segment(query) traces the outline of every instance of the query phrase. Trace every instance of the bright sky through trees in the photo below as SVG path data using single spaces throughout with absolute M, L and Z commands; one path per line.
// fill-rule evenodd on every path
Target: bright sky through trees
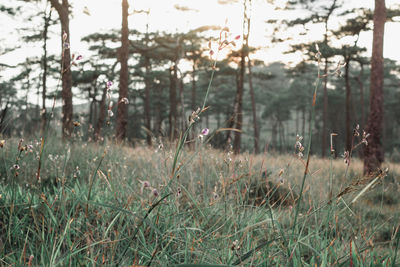
M 150 31 L 165 31 L 170 32 L 187 31 L 200 26 L 209 25 L 223 26 L 227 19 L 227 24 L 233 35 L 242 33 L 242 5 L 240 0 L 237 4 L 225 5 L 218 4 L 218 0 L 171 0 L 167 1 L 161 0 L 130 0 L 130 13 L 140 10 L 150 10 L 149 17 L 144 13 L 135 13 L 129 17 L 129 23 L 134 30 L 145 31 L 145 26 L 148 21 Z M 74 8 L 71 23 L 71 51 L 87 55 L 87 47 L 85 43 L 81 43 L 81 38 L 89 34 L 97 32 L 104 32 L 110 29 L 120 29 L 121 13 L 120 0 L 80 0 L 71 2 Z M 305 11 L 298 11 L 284 12 L 279 9 L 284 7 L 285 0 L 276 0 L 273 6 L 265 0 L 255 0 L 253 4 L 252 17 L 252 34 L 249 41 L 250 45 L 264 48 L 257 53 L 256 57 L 266 62 L 282 61 L 287 62 L 301 60 L 303 56 L 299 53 L 284 56 L 283 52 L 288 49 L 288 43 L 271 44 L 270 40 L 273 28 L 264 21 L 285 17 L 286 15 L 290 19 L 294 16 L 307 16 Z M 23 21 L 3 15 L 0 18 L 0 35 L 5 47 L 10 44 L 18 44 L 24 48 L 0 57 L 0 61 L 9 64 L 14 64 L 18 61 L 23 61 L 28 53 L 40 55 L 41 51 L 40 46 L 21 43 L 15 31 L 22 27 L 27 27 Z M 395 60 L 400 61 L 400 53 L 398 53 L 400 23 L 387 23 L 385 37 L 384 56 Z M 351 0 L 346 2 L 346 9 L 357 7 L 373 8 L 373 0 Z M 312 25 L 311 34 L 302 38 L 310 40 L 320 40 L 324 37 L 322 25 Z M 367 47 L 369 56 L 372 40 L 372 32 L 361 34 L 359 44 Z M 51 52 L 56 54 L 59 49 L 58 35 L 56 33 L 49 44 Z M 332 19 L 330 27 L 335 28 L 342 22 L 337 19 Z M 390 7 L 399 1 L 393 0 L 388 0 L 386 6 Z M 295 36 L 296 31 L 286 32 L 286 36 Z M 188 7 L 188 11 L 179 11 L 176 7 Z M 5 4 L 10 4 L 12 0 L 5 0 Z M 347 37 L 349 42 L 353 41 L 352 37 Z M 53 27 L 53 32 L 60 29 Z M 295 41 L 300 37 L 294 37 Z

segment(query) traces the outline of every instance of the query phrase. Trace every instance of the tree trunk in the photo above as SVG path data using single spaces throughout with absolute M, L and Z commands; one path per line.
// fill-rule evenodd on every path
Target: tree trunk
M 248 76 L 249 82 L 249 86 L 251 99 L 252 109 L 253 120 L 254 138 L 254 151 L 257 155 L 259 152 L 259 132 L 257 118 L 257 114 L 256 107 L 255 98 L 252 80 L 252 71 L 250 58 L 248 56 L 248 68 L 249 72 Z
M 356 79 L 359 85 L 360 95 L 360 106 L 361 112 L 360 110 L 361 115 L 361 119 L 360 117 L 361 122 L 360 125 L 363 130 L 365 126 L 365 119 L 364 100 L 364 84 L 362 78 L 363 80 L 364 69 L 363 64 L 360 64 L 360 69 L 361 67 L 360 73 L 358 77 L 356 77 Z
M 102 126 L 103 128 L 104 120 L 107 115 L 106 99 L 107 93 L 107 88 L 105 85 L 104 87 L 101 100 L 99 106 L 100 104 L 100 112 L 99 114 L 97 123 L 95 127 L 94 134 L 94 140 L 97 141 L 100 139 L 101 131 Z
M 96 122 L 98 119 L 98 107 L 97 103 L 98 101 L 96 99 L 98 89 L 96 81 L 93 85 L 94 87 L 94 93 L 92 101 L 94 106 L 93 112 L 93 116 L 91 124 L 91 126 L 94 126 Z
M 68 0 L 62 0 L 62 4 L 57 0 L 50 0 L 51 4 L 57 11 L 60 19 L 61 25 L 62 56 L 62 66 L 61 70 L 62 76 L 62 101 L 63 99 L 62 112 L 63 115 L 62 120 L 62 132 L 63 140 L 71 136 L 73 128 L 73 115 L 72 90 L 71 56 L 69 47 L 70 43 L 69 20 L 69 5 Z
M 181 126 L 181 131 L 185 131 L 185 129 L 187 126 L 186 122 L 187 122 L 185 115 L 184 100 L 184 87 L 183 78 L 182 78 L 178 80 L 179 86 L 179 91 L 180 107 L 181 123 L 180 128 Z
M 364 166 L 364 174 L 370 174 L 379 168 L 384 159 L 384 153 L 382 145 L 382 136 L 384 113 L 383 107 L 384 101 L 383 91 L 384 79 L 383 50 L 384 34 L 384 30 L 386 15 L 385 0 L 375 0 L 374 23 L 371 65 L 370 110 L 367 125 L 367 131 L 370 135 L 368 141 L 368 145 L 365 149 Z
M 299 114 L 300 110 L 297 109 L 295 110 L 296 114 L 295 124 L 296 134 L 298 134 L 299 130 Z
M 328 57 L 325 57 L 325 67 L 324 72 L 325 76 L 324 78 L 323 99 L 323 115 L 322 136 L 322 143 L 321 141 L 322 147 L 321 145 L 322 158 L 325 158 L 326 154 L 327 146 L 327 140 L 329 135 L 327 133 L 327 129 L 328 107 L 328 100 L 327 85 L 328 79 L 327 75 L 328 71 Z M 328 12 L 325 18 L 325 23 L 324 21 L 325 26 L 324 43 L 327 48 L 328 46 L 328 23 L 331 16 L 333 12 L 337 7 L 336 4 L 337 0 L 333 0 L 331 5 L 328 10 Z
M 192 112 L 195 111 L 196 111 L 196 91 L 197 87 L 196 82 L 196 60 L 193 60 L 192 73 L 192 81 L 191 100 L 191 106 Z M 196 136 L 196 124 L 193 124 L 192 129 L 192 138 L 194 139 Z
M 327 146 L 327 137 L 328 139 L 327 130 L 327 126 L 328 106 L 328 101 L 327 84 L 328 78 L 327 80 L 328 66 L 328 58 L 325 58 L 325 63 L 324 74 L 326 75 L 324 78 L 323 97 L 323 116 L 322 135 L 322 143 L 321 152 L 322 158 L 325 158 L 326 154 Z
M 278 125 L 277 120 L 274 119 L 274 122 L 272 126 L 271 133 L 271 140 L 272 146 L 275 151 L 277 150 L 278 143 L 277 139 L 278 131 Z
M 237 89 L 236 96 L 237 102 L 236 100 L 235 119 L 236 117 L 235 124 L 235 129 L 237 129 L 238 130 L 234 132 L 234 138 L 233 149 L 235 154 L 239 154 L 240 152 L 241 140 L 241 134 L 243 117 L 242 110 L 242 103 L 244 88 L 244 82 L 245 60 L 245 53 L 244 48 L 242 48 L 242 52 L 240 65 L 239 76 L 239 81 Z
M 254 90 L 252 80 L 252 70 L 251 61 L 247 51 L 248 66 L 249 74 L 248 72 L 249 89 L 251 98 L 252 112 L 253 120 L 254 140 L 254 151 L 257 155 L 259 152 L 259 131 L 258 127 L 256 105 L 255 101 Z M 247 35 L 245 39 L 245 43 L 247 50 L 249 47 L 249 43 L 248 43 L 250 31 L 251 19 L 249 16 L 247 19 Z M 249 0 L 249 5 L 251 5 L 251 0 Z
M 126 129 L 128 113 L 128 106 L 124 101 L 120 101 L 124 98 L 128 99 L 128 90 L 129 80 L 128 65 L 129 45 L 129 41 L 128 37 L 129 33 L 128 22 L 128 10 L 129 6 L 128 4 L 128 0 L 122 0 L 122 18 L 121 41 L 121 46 L 119 50 L 119 59 L 121 67 L 120 70 L 119 91 L 119 95 L 117 107 L 117 114 L 116 137 L 119 142 L 126 138 Z
M 236 97 L 235 95 L 232 111 L 230 116 L 228 113 L 227 122 L 227 128 L 230 129 L 234 127 L 236 119 L 237 113 L 236 115 L 237 104 L 238 98 L 236 93 Z M 231 132 L 232 131 L 228 130 L 227 131 L 225 142 L 228 145 L 230 145 L 232 140 L 231 136 Z M 239 83 L 239 75 L 236 73 L 235 77 L 237 89 L 238 91 Z
M 145 67 L 145 83 L 144 110 L 144 116 L 146 131 L 146 140 L 148 145 L 151 146 L 152 142 L 151 129 L 151 118 L 150 97 L 150 86 L 151 86 L 149 77 L 150 73 L 150 59 L 147 55 L 144 57 Z
M 170 102 L 169 121 L 169 136 L 171 141 L 175 139 L 177 136 L 177 109 L 176 105 L 177 105 L 176 93 L 177 69 L 176 71 L 177 66 L 175 64 L 174 66 L 170 68 L 170 80 L 169 97 Z
M 345 111 L 346 123 L 345 121 L 346 129 L 346 151 L 351 151 L 352 147 L 352 143 L 353 133 L 351 125 L 351 91 L 349 77 L 349 70 L 350 56 L 346 56 L 345 59 L 346 64 L 345 67 L 345 82 L 346 96 Z
M 163 121 L 161 109 L 160 105 L 155 105 L 155 119 L 154 128 L 154 132 L 156 135 L 157 136 L 163 135 L 162 130 L 162 121 Z M 163 101 L 159 98 L 161 98 L 163 92 L 161 91 L 163 90 L 162 87 L 157 87 L 156 90 L 156 97 L 159 99 L 156 101 L 160 102 Z
M 243 17 L 243 37 L 244 43 L 241 50 L 241 58 L 239 70 L 239 78 L 237 90 L 236 95 L 236 108 L 235 112 L 236 118 L 235 123 L 235 127 L 237 130 L 234 134 L 234 138 L 233 149 L 235 154 L 240 154 L 241 138 L 241 134 L 243 117 L 242 108 L 243 103 L 242 102 L 244 90 L 245 61 L 246 57 L 248 54 L 248 33 L 249 27 L 248 27 L 250 19 L 249 20 L 247 1 L 251 4 L 251 0 L 245 0 L 243 3 L 244 8 Z
M 306 110 L 304 106 L 302 108 L 302 136 L 305 136 L 305 132 L 306 116 Z
M 51 8 L 47 17 L 47 15 L 45 11 L 44 14 L 44 20 L 43 41 L 43 49 L 42 66 L 43 70 L 42 79 L 42 102 L 41 123 L 41 127 L 42 135 L 44 134 L 46 126 L 47 119 L 46 108 L 46 102 L 47 80 L 47 50 L 48 30 L 50 23 L 52 13 L 52 9 Z
M 96 103 L 92 101 L 94 100 L 89 98 L 90 105 L 89 106 L 89 112 L 88 121 L 88 125 L 92 125 L 93 121 L 94 121 L 93 114 L 93 108 L 95 104 Z
M 0 131 L 3 135 L 4 134 L 3 129 L 4 131 L 4 124 L 7 113 L 9 106 L 9 102 L 8 100 L 4 108 L 4 109 L 1 110 L 0 117 Z
M 195 111 L 196 109 L 196 88 L 197 90 L 196 81 L 196 61 L 193 62 L 192 71 L 192 83 L 191 100 L 191 105 L 192 111 Z
M 361 129 L 365 129 L 365 118 L 364 99 L 364 88 L 362 78 L 363 80 L 363 71 L 364 73 L 363 65 L 361 62 L 360 65 L 361 68 L 359 76 L 356 77 L 356 81 L 357 81 L 359 85 L 360 95 L 360 114 L 361 112 L 360 125 Z M 364 157 L 364 153 L 363 149 L 359 149 L 359 152 L 358 152 L 360 159 L 363 159 Z

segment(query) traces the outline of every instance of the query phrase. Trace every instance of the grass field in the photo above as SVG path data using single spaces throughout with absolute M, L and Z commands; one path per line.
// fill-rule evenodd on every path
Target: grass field
M 400 165 L 386 164 L 389 170 L 368 178 L 362 178 L 362 162 L 353 159 L 346 174 L 346 165 L 341 158 L 333 160 L 311 157 L 310 170 L 305 182 L 301 201 L 297 201 L 304 173 L 304 162 L 295 155 L 281 155 L 268 153 L 260 155 L 243 154 L 236 156 L 229 151 L 217 151 L 199 143 L 195 150 L 184 149 L 178 161 L 175 175 L 170 174 L 176 147 L 148 148 L 77 142 L 64 144 L 55 139 L 49 139 L 45 149 L 41 170 L 41 183 L 36 180 L 40 142 L 25 140 L 18 147 L 18 140 L 7 140 L 0 151 L 0 266 L 171 266 L 179 264 L 217 264 L 250 266 L 398 266 L 400 191 L 399 183 Z

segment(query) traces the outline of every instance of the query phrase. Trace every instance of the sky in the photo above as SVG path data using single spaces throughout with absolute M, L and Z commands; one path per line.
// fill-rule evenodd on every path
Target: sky
M 203 25 L 216 25 L 223 26 L 227 20 L 227 25 L 235 36 L 242 33 L 242 1 L 231 5 L 219 5 L 217 0 L 129 0 L 131 14 L 135 10 L 151 10 L 149 15 L 135 13 L 129 17 L 129 26 L 140 31 L 145 31 L 145 26 L 148 21 L 150 31 L 184 32 Z M 71 34 L 71 51 L 83 54 L 87 53 L 87 45 L 80 41 L 82 37 L 95 32 L 105 32 L 110 29 L 119 29 L 121 25 L 121 0 L 70 0 L 74 7 L 73 17 L 70 22 Z M 284 7 L 285 0 L 275 0 L 275 5 L 268 4 L 267 0 L 253 0 L 253 7 L 251 11 L 252 25 L 250 37 L 250 45 L 264 48 L 255 56 L 265 62 L 282 61 L 300 61 L 303 55 L 284 55 L 283 52 L 289 48 L 287 44 L 274 45 L 270 43 L 272 27 L 265 22 L 267 20 L 280 18 L 286 14 L 274 7 Z M 400 30 L 400 23 L 387 23 L 385 29 L 384 56 L 400 61 L 400 54 L 397 49 L 400 44 L 399 34 Z M 14 34 L 16 29 L 27 26 L 25 22 L 15 18 L 0 16 L 0 36 L 4 36 L 2 41 L 7 44 L 14 43 L 20 43 L 18 34 Z M 12 65 L 24 59 L 27 54 L 41 54 L 41 47 L 37 45 L 21 44 L 24 48 L 8 55 L 0 57 L 0 62 L 7 63 Z M 372 8 L 374 0 L 349 0 L 345 2 L 348 7 L 361 7 Z M 307 39 L 314 40 L 322 39 L 323 30 L 321 26 L 316 25 L 312 29 L 311 34 Z M 360 44 L 370 49 L 372 41 L 372 33 L 362 33 L 360 40 Z M 59 38 L 54 34 L 49 46 L 53 53 L 57 53 L 60 48 Z M 188 7 L 194 11 L 185 12 L 176 10 L 175 5 Z M 332 20 L 330 27 L 334 28 L 341 24 L 340 20 Z M 300 16 L 307 15 L 304 11 L 296 11 L 292 15 Z M 386 0 L 387 7 L 399 1 L 397 0 Z M 46 1 L 42 0 L 42 10 L 45 6 Z M 3 0 L 7 4 L 13 0 Z M 60 31 L 57 27 L 52 31 Z M 89 11 L 89 15 L 83 11 Z

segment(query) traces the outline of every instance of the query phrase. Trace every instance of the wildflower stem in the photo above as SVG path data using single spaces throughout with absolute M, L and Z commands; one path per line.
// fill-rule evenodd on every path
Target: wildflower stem
M 64 70 L 64 55 L 65 49 L 63 46 L 62 55 L 61 70 L 61 74 L 59 80 L 58 80 L 55 92 L 53 99 L 52 108 L 50 114 L 50 116 L 46 118 L 46 124 L 41 140 L 41 145 L 39 154 L 38 167 L 36 174 L 37 181 L 38 180 L 40 180 L 40 176 L 42 161 L 42 157 L 45 147 L 45 142 L 47 138 L 48 130 L 50 126 L 51 117 L 52 118 L 53 118 L 55 107 L 57 96 L 57 95 L 59 91 L 60 84 L 62 80 L 62 77 L 66 71 L 70 68 L 72 64 L 70 65 Z M 43 114 L 46 116 L 47 114 L 48 113 Z
M 104 152 L 98 164 L 96 169 L 94 171 L 92 178 L 90 182 L 88 193 L 86 209 L 86 217 L 88 217 L 88 209 L 91 193 L 93 184 L 96 177 L 98 171 L 107 153 L 107 151 L 105 147 Z
M 202 107 L 202 111 L 204 109 L 207 101 L 208 97 L 212 82 L 214 77 L 216 66 L 218 56 L 218 52 L 217 55 L 212 67 L 212 71 L 208 86 L 204 100 Z
M 391 267 L 392 265 L 392 267 L 396 266 L 396 262 L 397 254 L 399 249 L 400 237 L 400 231 L 399 233 L 400 227 L 400 223 L 399 225 L 396 232 L 397 233 L 396 236 L 397 236 L 396 239 L 396 246 L 394 250 L 394 254 L 395 252 L 393 259 Z
M 185 131 L 182 137 L 180 138 L 178 146 L 174 156 L 174 159 L 172 167 L 171 175 L 171 179 L 173 179 L 176 175 L 176 165 L 180 154 L 186 141 L 188 135 L 195 122 L 191 122 Z M 210 79 L 206 93 L 202 107 L 202 108 L 200 112 L 203 112 L 206 104 L 209 93 L 214 76 L 216 68 L 217 59 L 218 57 L 218 52 L 215 60 L 212 67 L 212 71 Z
M 307 155 L 307 159 L 304 173 L 300 190 L 299 197 L 297 201 L 295 215 L 293 224 L 291 241 L 292 241 L 297 222 L 297 220 L 301 204 L 301 202 L 303 194 L 304 186 L 307 175 L 309 171 L 310 153 L 312 141 L 312 130 L 314 123 L 315 119 L 315 115 L 316 97 L 318 88 L 320 84 L 321 79 L 320 72 L 320 59 L 318 59 L 318 75 L 315 84 L 311 109 L 311 120 L 309 128 L 309 141 L 307 145 L 307 149 L 306 151 Z

